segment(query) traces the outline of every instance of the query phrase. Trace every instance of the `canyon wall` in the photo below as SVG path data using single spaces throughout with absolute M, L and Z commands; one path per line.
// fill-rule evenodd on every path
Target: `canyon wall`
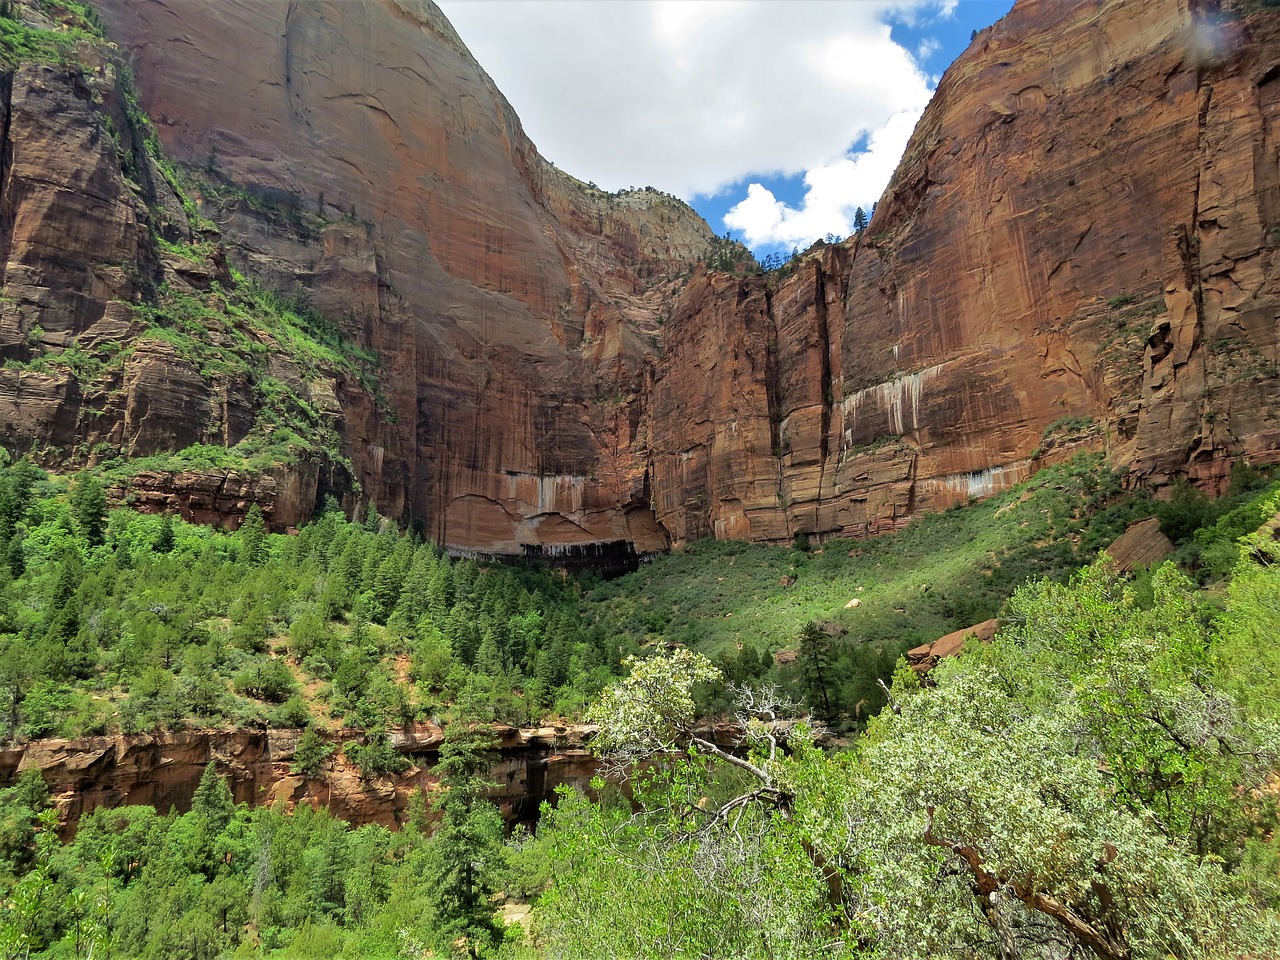
M 1022 0 L 947 70 L 867 231 L 839 245 L 819 245 L 770 276 L 709 272 L 697 265 L 713 234 L 686 205 L 653 189 L 608 195 L 559 171 L 539 155 L 506 101 L 428 0 L 275 3 L 102 0 L 101 11 L 165 151 L 211 188 L 190 198 L 211 224 L 193 230 L 177 195 L 128 125 L 113 56 L 87 48 L 76 67 L 24 65 L 6 75 L 0 202 L 0 349 L 7 358 L 138 335 L 138 308 L 165 283 L 202 293 L 237 269 L 284 293 L 296 291 L 379 359 L 378 392 L 334 373 L 298 387 L 339 433 L 345 465 L 312 458 L 248 477 L 231 470 L 148 476 L 132 487 L 143 506 L 231 520 L 250 502 L 266 499 L 277 528 L 300 522 L 326 493 L 361 494 L 458 553 L 625 558 L 705 535 L 787 543 L 793 536 L 868 533 L 1012 485 L 1069 448 L 1100 447 L 1135 482 L 1163 486 L 1179 475 L 1221 489 L 1235 457 L 1280 461 L 1277 257 L 1280 206 L 1280 31 L 1274 13 L 1230 17 L 1206 0 Z M 22 369 L 0 369 L 0 438 L 8 448 L 72 463 L 238 439 L 253 413 L 248 385 L 211 382 L 159 342 L 147 342 L 107 381 Z M 216 252 L 201 266 L 174 257 L 155 236 L 204 243 Z
M 913 515 L 993 493 L 1023 479 L 1065 445 L 1101 448 L 1135 482 L 1161 487 L 1180 475 L 1220 492 L 1236 457 L 1269 464 L 1280 460 L 1277 266 L 1280 214 L 1277 202 L 1280 23 L 1274 13 L 1244 19 L 1221 16 L 1215 6 L 1175 0 L 1064 3 L 1022 0 L 1004 20 L 980 34 L 944 76 L 866 233 L 842 245 L 813 248 L 784 280 L 700 278 L 686 287 L 667 332 L 667 350 L 652 392 L 653 482 L 658 519 L 678 538 L 711 535 L 780 542 L 797 534 L 860 533 L 889 529 Z

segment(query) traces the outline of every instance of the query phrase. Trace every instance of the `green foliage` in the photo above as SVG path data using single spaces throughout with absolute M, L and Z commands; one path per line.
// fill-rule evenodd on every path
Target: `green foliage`
M 284 702 L 294 693 L 296 686 L 293 676 L 286 663 L 281 659 L 268 657 L 254 662 L 235 677 L 234 684 L 237 691 L 243 695 L 279 703 Z
M 85 472 L 78 477 L 75 485 L 71 503 L 74 514 L 81 533 L 90 547 L 101 546 L 104 540 L 108 506 L 101 482 L 95 474 Z
M 720 680 L 722 674 L 705 656 L 686 650 L 677 650 L 668 657 L 627 658 L 622 665 L 631 671 L 627 678 L 605 689 L 598 700 L 586 714 L 587 722 L 602 725 L 594 745 L 600 750 L 610 752 L 634 747 L 645 753 L 674 750 L 689 731 L 697 714 L 693 694 L 695 684 Z
M 63 29 L 49 29 L 33 26 L 17 18 L 12 4 L 6 4 L 0 11 L 0 62 L 6 70 L 24 62 L 48 63 L 71 66 L 76 65 L 76 48 L 81 43 L 102 41 L 101 25 L 96 13 L 89 5 L 71 0 L 36 0 L 34 6 L 45 16 L 60 14 L 64 24 Z
M 537 897 L 538 949 L 557 956 L 869 957 L 1011 956 L 1037 959 L 1085 953 L 1089 940 L 1132 958 L 1273 955 L 1277 807 L 1255 790 L 1279 760 L 1280 668 L 1271 652 L 1280 624 L 1280 549 L 1269 529 L 1233 548 L 1231 578 L 1211 604 L 1171 568 L 1125 582 L 1104 564 L 1065 582 L 1041 581 L 1017 590 L 1005 613 L 1005 633 L 921 679 L 898 663 L 895 633 L 920 616 L 931 634 L 999 603 L 1034 571 L 1066 578 L 1069 568 L 1150 506 L 1117 495 L 1112 479 L 1080 460 L 991 502 L 926 520 L 888 539 L 816 543 L 812 552 L 700 543 L 582 598 L 576 582 L 534 569 L 489 568 L 443 556 L 383 520 L 366 526 L 328 510 L 293 538 L 265 532 L 228 533 L 125 510 L 109 511 L 98 546 L 71 501 L 80 485 L 49 479 L 26 463 L 0 465 L 0 534 L 19 562 L 0 565 L 0 715 L 10 735 L 146 729 L 223 722 L 306 726 L 294 755 L 294 771 L 322 776 L 334 747 L 319 725 L 341 719 L 366 731 L 345 753 L 368 781 L 408 762 L 393 747 L 390 726 L 426 714 L 451 714 L 429 811 L 421 797 L 395 839 L 377 826 L 352 831 L 325 812 L 237 805 L 215 768 L 207 769 L 189 814 L 165 816 L 140 808 L 96 812 L 60 847 L 42 781 L 31 775 L 0 795 L 0 945 L 30 956 L 417 956 L 507 950 L 506 932 L 495 914 L 499 890 Z M 615 763 L 643 753 L 647 764 L 633 770 L 628 798 L 598 784 L 594 799 L 566 793 L 513 857 L 502 843 L 503 822 L 487 799 L 485 722 L 581 708 L 605 690 L 588 715 Z M 789 718 L 788 692 L 844 723 L 856 705 L 875 711 L 878 677 L 893 678 L 893 701 L 851 748 L 828 756 Z M 1280 510 L 1273 493 L 1243 492 L 1186 539 L 1209 553 Z M 698 715 L 734 704 L 744 737 L 735 749 L 708 735 Z M 669 655 L 635 654 L 682 637 L 699 648 L 668 647 Z M 791 667 L 771 657 L 783 642 L 800 654 Z
M 346 759 L 359 769 L 361 778 L 368 780 L 387 774 L 398 773 L 408 768 L 408 761 L 395 750 L 384 728 L 377 726 L 368 731 L 362 741 L 351 741 L 343 748 Z
M 492 760 L 489 752 L 494 744 L 477 725 L 463 721 L 449 725 L 440 752 L 441 791 L 432 805 L 441 818 L 438 827 L 424 848 L 423 874 L 438 940 L 442 947 L 463 938 L 472 952 L 492 947 L 500 938 L 503 927 L 495 912 L 493 899 L 500 886 L 505 860 L 502 840 L 504 827 L 499 810 L 483 796 L 494 785 L 483 776 Z
M 856 729 L 885 702 L 876 680 L 888 680 L 899 656 L 909 648 L 996 616 L 1009 596 L 1029 579 L 1045 576 L 1062 581 L 1137 520 L 1153 512 L 1147 496 L 1125 493 L 1097 456 L 1082 456 L 1041 471 L 1026 483 L 979 503 L 920 518 L 899 533 L 863 540 L 828 539 L 806 554 L 783 548 L 714 541 L 693 543 L 684 552 L 656 558 L 636 572 L 596 587 L 587 597 L 586 614 L 603 633 L 647 646 L 681 643 L 722 664 L 749 646 L 769 660 L 779 651 L 799 651 L 799 639 L 807 622 L 825 623 L 845 632 L 832 647 L 825 692 L 833 725 Z M 805 676 L 805 660 L 769 669 L 769 677 L 785 685 L 791 695 L 817 703 L 821 697 Z
M 335 748 L 323 738 L 314 726 L 308 726 L 299 739 L 291 769 L 293 773 L 312 778 L 320 776 L 328 759 L 333 753 Z
M 317 717 L 341 717 L 361 729 L 406 723 L 464 696 L 484 706 L 490 719 L 523 724 L 557 707 L 576 710 L 617 673 L 621 650 L 609 647 L 581 621 L 577 585 L 536 569 L 481 569 L 472 561 L 457 564 L 382 519 L 373 530 L 328 511 L 294 538 L 271 534 L 255 509 L 235 534 L 123 509 L 107 512 L 96 546 L 98 505 L 83 506 L 94 476 L 82 473 L 68 490 L 24 461 L 0 465 L 0 569 L 0 732 L 11 737 L 70 736 L 208 725 L 226 721 L 254 726 L 303 727 Z M 582 676 L 573 671 L 573 657 L 592 665 Z M 405 667 L 418 685 L 397 682 Z
M 992 642 L 936 668 L 927 687 L 905 668 L 895 680 L 892 705 L 848 751 L 829 757 L 794 736 L 786 755 L 760 746 L 777 740 L 763 692 L 746 693 L 745 750 L 700 753 L 631 771 L 636 809 L 567 793 L 544 818 L 538 841 L 553 859 L 555 881 L 539 903 L 540 925 L 553 955 L 806 957 L 816 955 L 925 959 L 941 956 L 1053 958 L 1080 955 L 1131 960 L 1274 955 L 1280 947 L 1280 917 L 1263 903 L 1274 898 L 1276 804 L 1253 793 L 1280 761 L 1274 672 L 1269 665 L 1242 679 L 1222 657 L 1244 658 L 1275 631 L 1274 584 L 1250 581 L 1279 567 L 1280 549 L 1270 530 L 1251 538 L 1238 578 L 1249 586 L 1231 597 L 1215 629 L 1189 581 L 1170 566 L 1152 578 L 1152 605 L 1143 608 L 1106 560 L 1090 567 L 1066 586 L 1042 580 L 1019 591 L 1010 604 L 1009 627 Z M 662 708 L 632 709 L 690 688 L 701 662 L 658 661 L 607 695 L 595 710 L 609 747 L 679 747 L 682 741 L 649 733 Z M 620 710 L 617 690 L 635 690 Z

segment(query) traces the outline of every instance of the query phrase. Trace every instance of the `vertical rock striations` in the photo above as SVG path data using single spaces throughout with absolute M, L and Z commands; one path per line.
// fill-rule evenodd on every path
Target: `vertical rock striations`
M 1210 5 L 1163 0 L 1065 4 L 1024 0 L 998 25 L 982 32 L 944 76 L 866 233 L 840 248 L 811 250 L 792 274 L 769 285 L 691 284 L 677 309 L 655 395 L 654 418 L 679 406 L 679 422 L 655 428 L 655 485 L 659 518 L 676 537 L 711 533 L 780 542 L 798 533 L 855 533 L 888 529 L 907 516 L 997 491 L 1026 477 L 1068 434 L 1102 448 L 1135 482 L 1162 485 L 1184 472 L 1203 485 L 1222 487 L 1235 457 L 1280 461 L 1280 370 L 1277 366 L 1278 146 L 1274 129 L 1280 64 L 1280 17 L 1223 18 Z M 716 339 L 724 343 L 716 391 L 697 390 Z M 724 368 L 739 352 L 769 360 Z
M 253 476 L 226 469 L 146 474 L 135 488 L 146 506 L 230 517 L 262 497 L 278 527 L 305 519 L 319 497 L 355 490 L 459 553 L 619 558 L 705 535 L 782 542 L 803 534 L 866 533 L 1008 486 L 1075 444 L 1101 448 L 1138 483 L 1162 485 L 1181 474 L 1220 488 L 1235 457 L 1280 461 L 1277 253 L 1280 248 L 1280 27 L 1274 14 L 1224 17 L 1199 0 L 1022 0 L 947 70 L 866 233 L 839 245 L 817 245 L 781 274 L 738 276 L 694 268 L 714 236 L 685 204 L 651 189 L 610 196 L 542 160 L 506 101 L 428 0 L 292 1 L 102 0 L 100 6 L 167 154 L 187 169 L 199 211 L 215 222 L 192 229 L 178 197 L 131 125 L 114 61 L 90 47 L 70 66 L 23 64 L 0 77 L 4 145 L 0 161 L 0 355 L 0 437 L 7 447 L 74 462 L 256 437 L 266 381 L 280 385 L 334 441 L 327 455 L 286 456 Z M 381 362 L 374 384 L 339 364 L 309 369 L 281 337 L 235 322 L 220 334 L 270 358 L 264 371 L 197 363 L 143 322 L 164 290 L 231 313 L 232 268 L 310 304 Z M 29 359 L 110 342 L 128 344 L 117 364 L 87 377 L 71 362 L 48 369 Z M 175 252 L 175 242 L 214 251 L 199 264 Z

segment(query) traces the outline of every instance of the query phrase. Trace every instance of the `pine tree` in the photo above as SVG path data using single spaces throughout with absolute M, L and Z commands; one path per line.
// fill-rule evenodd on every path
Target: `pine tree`
M 860 235 L 866 229 L 868 222 L 867 216 L 863 208 L 859 206 L 855 211 L 853 223 L 854 233 Z
M 230 822 L 235 810 L 235 802 L 226 779 L 218 773 L 216 763 L 211 760 L 205 767 L 199 784 L 193 796 L 191 811 L 205 823 L 211 835 L 215 835 L 223 830 Z
M 291 767 L 291 772 L 310 778 L 317 778 L 323 771 L 324 765 L 335 749 L 333 745 L 328 743 L 317 731 L 314 726 L 308 726 L 299 739 L 295 750 L 294 761 Z
M 173 519 L 171 515 L 165 514 L 162 519 L 161 526 L 153 545 L 154 552 L 164 554 L 172 551 L 176 543 Z
M 107 503 L 101 482 L 95 474 L 84 472 L 78 476 L 72 497 L 72 508 L 80 531 L 91 547 L 104 544 L 107 514 Z
M 823 718 L 829 719 L 833 716 L 830 691 L 835 660 L 835 652 L 832 638 L 816 623 L 811 621 L 805 625 L 799 639 L 798 657 L 807 698 L 814 710 L 820 710 Z
M 244 562 L 252 566 L 260 565 L 265 558 L 266 534 L 264 519 L 259 506 L 255 503 L 250 506 L 238 531 L 242 552 L 241 556 Z
M 441 791 L 431 806 L 441 817 L 439 825 L 426 847 L 424 886 L 434 908 L 437 931 L 446 939 L 466 938 L 471 956 L 480 956 L 480 946 L 492 944 L 502 927 L 494 911 L 493 898 L 504 856 L 502 818 L 497 808 L 483 796 L 494 785 L 483 776 L 491 762 L 489 751 L 496 745 L 477 724 L 455 720 L 446 729 L 437 767 L 441 775 Z

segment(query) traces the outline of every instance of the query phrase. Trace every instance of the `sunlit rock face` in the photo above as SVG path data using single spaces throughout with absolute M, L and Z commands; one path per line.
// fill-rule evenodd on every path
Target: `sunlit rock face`
M 336 816 L 353 824 L 378 823 L 391 828 L 404 821 L 414 790 L 430 796 L 441 780 L 436 765 L 443 735 L 439 726 L 418 724 L 396 730 L 392 742 L 408 763 L 404 772 L 367 779 L 338 752 L 314 778 L 291 770 L 301 730 L 186 731 L 119 735 L 68 740 L 40 740 L 0 749 L 0 786 L 11 786 L 26 769 L 40 769 L 67 832 L 74 832 L 81 816 L 98 809 L 145 803 L 160 810 L 188 810 L 206 765 L 213 763 L 239 802 L 270 804 L 290 808 L 300 803 L 326 807 Z M 584 745 L 589 729 L 577 726 L 516 729 L 499 726 L 492 730 L 497 752 L 489 776 L 495 785 L 487 792 L 509 823 L 535 820 L 541 803 L 551 800 L 558 785 L 570 784 L 585 787 L 601 766 Z M 358 735 L 354 731 L 342 731 L 329 737 L 335 744 Z
M 236 263 L 277 289 L 305 288 L 312 303 L 382 357 L 385 410 L 350 389 L 339 391 L 345 442 L 363 492 L 383 513 L 417 521 L 435 538 L 457 550 L 522 555 L 530 548 L 625 542 L 646 553 L 668 545 L 645 498 L 645 446 L 636 433 L 639 396 L 678 273 L 687 272 L 713 234 L 685 204 L 653 190 L 612 197 L 565 175 L 541 158 L 505 101 L 433 4 L 395 0 L 356 3 L 152 0 L 112 0 L 103 4 L 108 29 L 132 60 L 142 100 L 168 153 L 192 167 L 232 182 L 263 203 L 207 205 Z M 307 235 L 287 227 L 289 209 L 326 221 Z
M 144 505 L 227 522 L 260 499 L 277 528 L 301 523 L 324 495 L 355 492 L 459 553 L 617 563 L 703 535 L 764 541 L 889 530 L 914 515 L 999 491 L 1076 448 L 1100 448 L 1137 483 L 1165 484 L 1183 472 L 1205 487 L 1222 487 L 1233 459 L 1279 460 L 1276 249 L 1280 249 L 1280 152 L 1274 127 L 1280 108 L 1280 29 L 1270 15 L 1225 20 L 1186 0 L 1022 1 L 947 70 L 869 227 L 859 238 L 810 250 L 782 276 L 736 276 L 696 266 L 713 234 L 687 206 L 652 189 L 610 197 L 543 161 L 506 102 L 435 7 L 421 0 L 266 3 L 255 0 L 103 0 L 100 6 L 168 155 L 236 189 L 199 200 L 228 258 L 206 275 L 167 258 L 150 237 L 187 229 L 180 205 L 134 144 L 112 145 L 103 116 L 128 139 L 109 62 L 74 70 L 24 66 L 4 81 L 5 149 L 0 225 L 0 354 L 19 359 L 37 334 L 51 347 L 138 334 L 133 308 L 162 279 L 204 290 L 233 266 L 286 294 L 298 292 L 381 359 L 380 396 L 340 377 L 309 385 L 314 406 L 337 424 L 352 473 L 313 459 L 255 478 L 223 473 L 150 476 L 138 494 Z M 132 454 L 240 439 L 252 415 L 247 385 L 212 391 L 197 370 L 155 344 L 132 354 L 112 387 L 92 393 L 68 376 L 0 369 L 0 441 L 50 457 L 103 444 Z M 121 176 L 121 149 L 142 169 L 142 197 Z
M 1268 463 L 1280 459 L 1277 264 L 1280 252 L 1279 17 L 1219 18 L 1203 4 L 1158 0 L 1064 4 L 1031 0 L 979 35 L 943 78 L 866 233 L 841 247 L 815 250 L 781 283 L 711 277 L 688 285 L 668 327 L 652 405 L 654 508 L 674 538 L 711 535 L 780 541 L 803 533 L 858 533 L 889 529 L 911 516 L 1002 490 L 1076 448 L 1099 447 L 1135 482 L 1161 486 L 1184 472 L 1200 485 L 1220 490 L 1237 456 Z

